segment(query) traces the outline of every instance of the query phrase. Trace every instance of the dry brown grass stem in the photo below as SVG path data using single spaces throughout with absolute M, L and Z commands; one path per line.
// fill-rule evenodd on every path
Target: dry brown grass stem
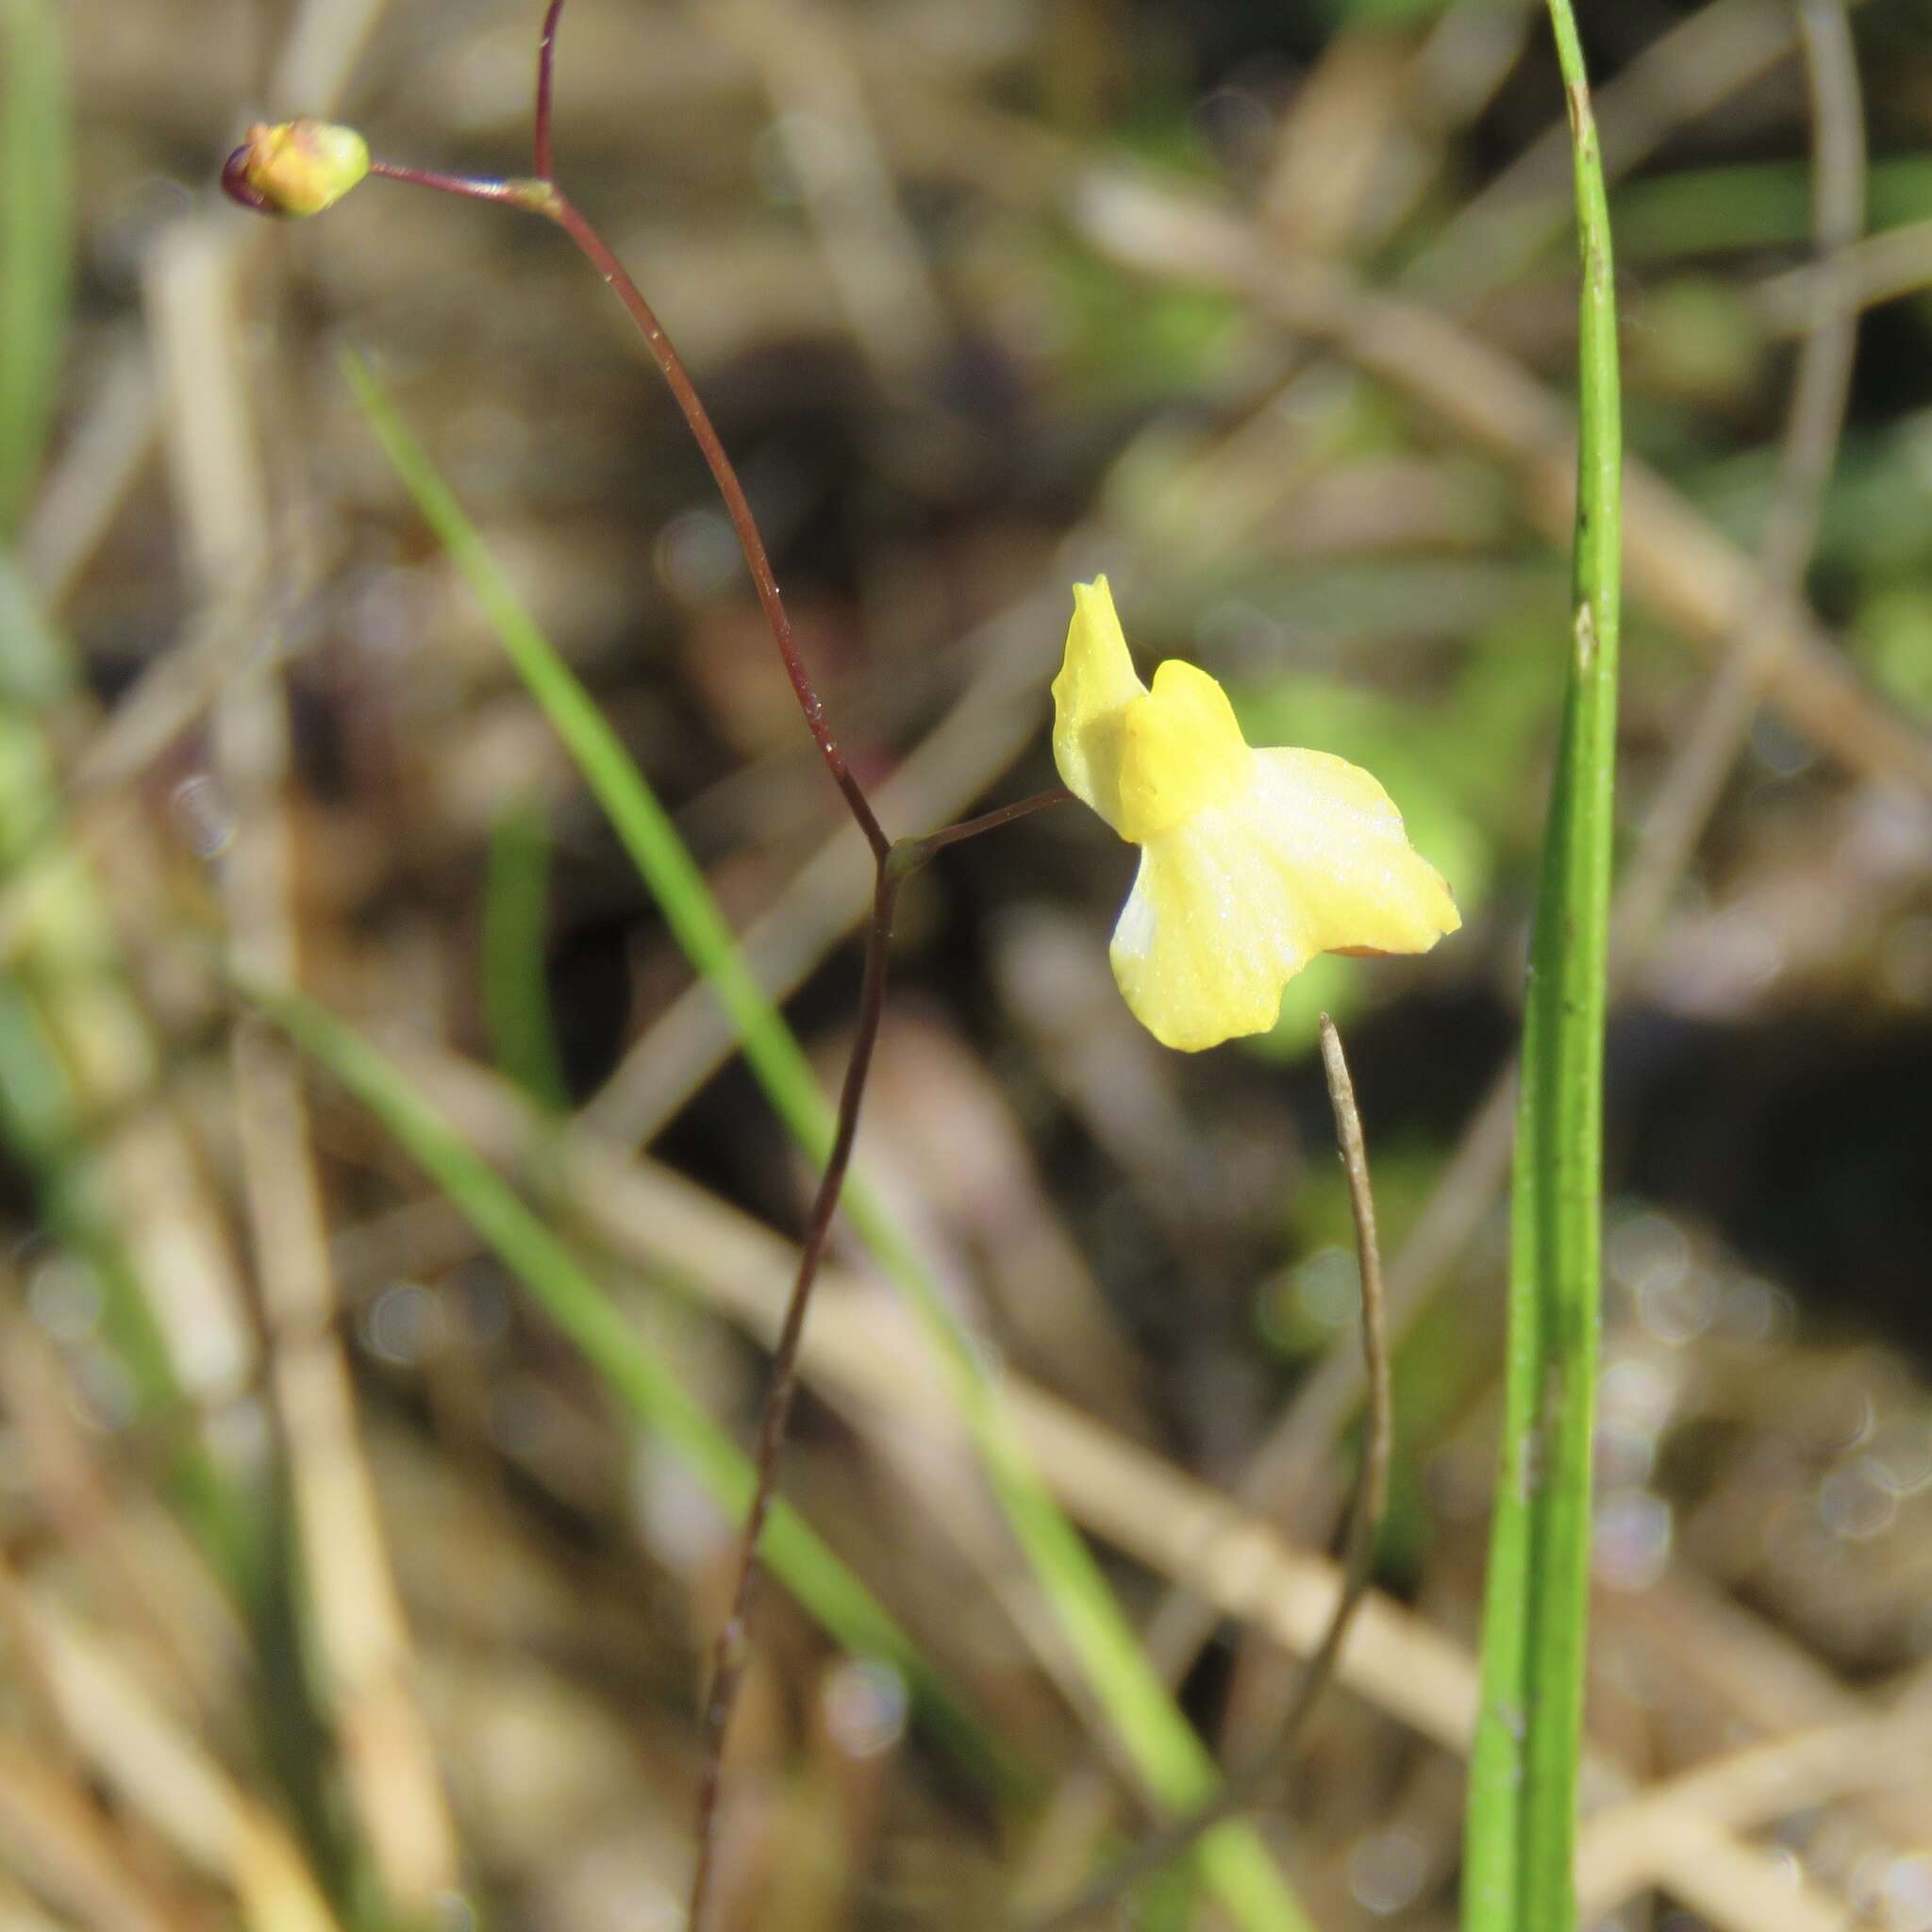
M 1709 1841 L 1715 1832 L 1746 1832 L 1897 1777 L 1907 1764 L 1932 1774 L 1932 1745 L 1922 1710 L 1904 1707 L 1771 1740 L 1718 1757 L 1601 1810 L 1587 1820 L 1579 1836 L 1577 1864 L 1579 1917 L 1586 1924 L 1607 1916 L 1632 1895 L 1662 1883 L 1661 1872 L 1677 1845 Z
M 57 609 L 112 522 L 116 508 L 153 450 L 161 427 L 145 346 L 130 341 L 97 391 L 64 446 L 22 534 L 21 552 L 27 575 L 50 609 Z M 389 0 L 304 0 L 294 14 L 268 84 L 269 102 L 324 117 L 341 101 L 357 62 L 375 31 Z M 269 247 L 270 225 L 261 223 L 226 222 L 210 241 L 232 271 Z
M 1643 47 L 1594 97 L 1607 178 L 1618 181 L 1644 163 L 1677 131 L 1712 112 L 1789 57 L 1798 35 L 1790 0 L 1711 0 Z M 1520 272 L 1560 238 L 1574 217 L 1570 192 L 1571 144 L 1567 123 L 1559 117 L 1453 216 L 1409 266 L 1403 282 L 1417 294 L 1459 304 Z
M 26 576 L 51 616 L 74 590 L 155 450 L 162 430 L 163 406 L 156 386 L 152 342 L 128 340 L 62 443 L 21 535 L 20 553 Z M 84 745 L 69 776 L 66 795 L 70 809 L 129 783 L 200 715 L 260 635 L 265 603 L 258 587 L 243 597 L 215 596 L 192 628 L 190 647 L 161 655 L 104 722 L 82 717 Z M 305 0 L 293 18 L 270 82 L 270 97 L 324 115 L 341 99 L 354 67 L 380 21 L 388 0 Z M 269 244 L 270 224 L 189 218 L 158 238 L 153 257 L 160 263 L 185 245 L 206 255 L 202 267 L 217 282 L 230 286 Z M 46 867 L 32 867 L 0 892 L 0 959 L 11 960 L 45 888 Z M 96 812 L 78 821 L 76 850 L 91 858 L 120 834 L 122 820 Z
M 197 1871 L 227 1887 L 251 1932 L 337 1932 L 337 1923 L 291 1837 L 275 1815 L 242 1790 L 114 1653 L 110 1641 L 84 1625 L 45 1592 L 29 1591 L 29 1616 L 65 1731 L 91 1776 Z
M 412 1662 L 358 1428 L 327 1255 L 325 1217 L 293 1049 L 257 1019 L 239 1017 L 229 1041 L 236 1128 L 263 1324 L 275 1341 L 268 1367 L 289 1472 L 307 1589 L 347 1788 L 389 1903 L 409 1917 L 430 1913 L 458 1879 L 457 1845 L 426 1724 L 411 1689 Z M 248 390 L 225 251 L 188 232 L 160 256 L 152 285 L 176 507 L 199 584 L 210 599 L 250 603 L 273 566 L 260 436 Z M 212 713 L 214 760 L 235 827 L 220 874 L 229 942 L 236 962 L 255 974 L 291 982 L 297 976 L 292 841 L 287 808 L 291 752 L 285 696 L 275 658 L 267 655 L 226 679 Z
M 1840 443 L 1857 345 L 1857 312 L 1849 301 L 1846 256 L 1863 227 L 1866 197 L 1866 142 L 1857 58 L 1842 0 L 1801 0 L 1797 11 L 1812 106 L 1813 243 L 1817 257 L 1807 329 L 1802 343 L 1772 503 L 1763 527 L 1756 577 L 1738 605 L 1721 666 L 1678 745 L 1645 816 L 1639 845 L 1620 884 L 1613 930 L 1613 961 L 1624 971 L 1646 947 L 1692 855 L 1743 747 L 1765 689 L 1775 648 L 1775 614 L 1800 598 Z
M 795 8 L 783 0 L 726 0 L 708 10 L 707 20 L 756 65 L 775 114 L 774 125 L 854 340 L 878 376 L 891 388 L 913 384 L 929 375 L 946 350 L 952 332 L 919 237 L 905 214 L 856 69 L 841 40 L 798 28 Z
M 1787 335 L 1804 334 L 1813 327 L 1822 283 L 1845 308 L 1860 311 L 1918 292 L 1932 283 L 1932 221 L 1919 221 L 1864 237 L 1832 262 L 1807 263 L 1766 276 L 1753 291 L 1754 306 L 1769 327 Z
M 188 1915 L 175 1901 L 151 1893 L 138 1875 L 134 1853 L 107 1817 L 96 1794 L 42 1752 L 0 1737 L 0 1871 L 17 1877 L 62 1915 L 60 1921 L 14 1914 L 14 1902 L 0 1895 L 8 1924 L 21 1932 L 73 1922 L 93 1932 L 176 1932 L 188 1924 Z
M 225 1700 L 246 1668 L 247 1639 L 236 1607 L 178 1520 L 147 1493 L 153 1473 L 122 1439 L 104 1439 L 90 1424 L 90 1405 L 68 1359 L 33 1323 L 19 1317 L 0 1321 L 0 1401 L 17 1438 L 39 1511 L 102 1601 L 118 1605 L 124 1631 L 154 1657 L 185 1705 L 212 1718 L 225 1714 Z M 21 1656 L 32 1657 L 31 1643 L 23 1639 Z
M 92 396 L 82 406 L 24 521 L 16 544 L 22 570 L 46 610 L 58 610 L 104 538 L 143 467 L 158 430 L 158 405 L 148 345 L 131 329 L 109 354 Z

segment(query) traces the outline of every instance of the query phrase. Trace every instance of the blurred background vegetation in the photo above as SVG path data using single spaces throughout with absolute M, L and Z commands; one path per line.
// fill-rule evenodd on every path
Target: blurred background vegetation
M 9 1928 L 471 1924 L 599 1932 L 678 1924 L 705 1658 L 732 1564 L 730 1533 L 370 1116 L 304 1068 L 225 989 L 222 960 L 294 983 L 380 1041 L 622 1300 L 657 1356 L 741 1441 L 808 1179 L 627 860 L 383 456 L 340 352 L 364 358 L 639 761 L 830 1081 L 848 1036 L 869 869 L 801 726 L 697 456 L 620 316 L 562 239 L 535 222 L 374 182 L 328 217 L 250 222 L 213 192 L 220 158 L 262 115 L 328 111 L 386 158 L 487 175 L 525 168 L 535 0 L 5 0 L 0 6 L 0 1916 Z M 1541 8 L 1515 0 L 572 0 L 558 78 L 558 167 L 661 310 L 744 474 L 836 727 L 895 833 L 1052 784 L 1046 687 L 1077 578 L 1107 571 L 1143 664 L 1185 654 L 1235 693 L 1255 741 L 1314 745 L 1371 765 L 1457 891 L 1464 932 L 1423 960 L 1318 962 L 1291 991 L 1274 1036 L 1194 1059 L 1166 1054 L 1134 1027 L 1105 965 L 1133 856 L 1077 811 L 1047 814 L 947 855 L 909 892 L 860 1158 L 1024 1405 L 1048 1478 L 1219 1752 L 1239 1759 L 1268 1735 L 1333 1587 L 1325 1557 L 1352 1466 L 1354 1259 L 1313 1049 L 1324 1005 L 1355 1062 L 1402 1323 L 1396 1498 L 1374 1601 L 1302 1757 L 1261 1821 L 1309 1915 L 1324 1929 L 1452 1924 L 1472 1653 L 1492 1458 L 1512 1032 L 1566 630 L 1574 295 L 1570 182 L 1554 59 Z M 1623 754 L 1632 854 L 1664 850 L 1612 1022 L 1607 1318 L 1584 1886 L 1593 1923 L 1763 1932 L 1932 1928 L 1932 25 L 1915 0 L 1852 8 L 1860 88 L 1816 112 L 1791 0 L 1585 0 L 1626 308 L 1632 499 Z M 731 1923 L 924 1927 L 991 1924 L 1001 1903 L 1062 1895 L 1108 1829 L 1145 1824 L 956 1435 L 896 1366 L 905 1323 L 855 1246 L 831 1285 L 785 1488 L 973 1711 L 976 1743 L 770 1590 L 723 1840 Z M 1831 314 L 1857 309 L 1857 362 L 1801 598 L 1762 594 L 1757 559 L 1800 356 Z M 1720 666 L 1745 650 L 1758 698 L 1684 863 L 1652 837 Z M 1865 240 L 1823 264 L 1812 241 L 1812 153 L 1862 116 Z M 1220 1924 L 1184 1882 L 1137 1924 Z M 531 1108 L 577 1113 L 569 1159 Z

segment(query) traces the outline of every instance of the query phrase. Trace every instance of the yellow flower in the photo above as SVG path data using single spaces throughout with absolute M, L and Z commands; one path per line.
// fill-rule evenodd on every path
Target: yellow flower
M 231 197 L 258 211 L 301 217 L 323 211 L 360 182 L 370 171 L 370 153 L 362 135 L 350 127 L 306 118 L 281 124 L 251 125 L 244 142 L 231 153 L 223 172 L 223 183 Z
M 1398 810 L 1373 776 L 1335 756 L 1310 750 L 1250 748 L 1219 683 L 1181 659 L 1162 662 L 1148 689 L 1136 675 L 1105 577 L 1076 587 L 1063 668 L 1055 682 L 1055 759 L 1065 785 L 1142 852 L 1137 877 L 1111 941 L 1110 963 L 1131 1011 L 1164 1045 L 1192 1052 L 1274 1025 L 1285 983 L 1320 952 L 1417 953 L 1460 925 L 1445 881 L 1408 845 Z

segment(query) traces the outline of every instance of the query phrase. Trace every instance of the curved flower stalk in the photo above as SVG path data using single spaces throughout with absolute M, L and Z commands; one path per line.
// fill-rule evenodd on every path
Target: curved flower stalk
M 1337 757 L 1313 750 L 1249 747 L 1219 682 L 1193 665 L 1173 658 L 1158 667 L 1150 689 L 1136 675 L 1106 577 L 1076 586 L 1063 667 L 1055 682 L 1054 758 L 1066 786 L 1142 853 L 1138 874 L 1109 946 L 1114 974 L 1131 1011 L 1166 1046 L 1194 1052 L 1274 1026 L 1286 983 L 1319 953 L 1421 953 L 1461 924 L 1444 879 L 1408 844 L 1398 810 L 1373 775 Z

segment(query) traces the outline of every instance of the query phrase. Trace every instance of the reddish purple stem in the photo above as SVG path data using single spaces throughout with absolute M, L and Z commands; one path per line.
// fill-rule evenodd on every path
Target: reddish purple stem
M 738 539 L 781 661 L 820 755 L 873 853 L 875 874 L 858 1025 L 839 1100 L 833 1141 L 805 1232 L 797 1272 L 774 1354 L 754 1457 L 754 1481 L 730 1607 L 719 1639 L 706 1715 L 707 1757 L 695 1829 L 695 1861 L 688 1927 L 701 1932 L 714 1867 L 713 1841 L 725 1738 L 745 1674 L 749 1621 L 758 1580 L 758 1546 L 776 1493 L 777 1466 L 798 1382 L 798 1358 L 808 1304 L 850 1164 L 863 1095 L 882 1020 L 894 908 L 903 880 L 944 847 L 1070 797 L 1058 789 L 896 846 L 888 839 L 833 733 L 802 657 L 749 499 L 681 359 L 641 291 L 593 227 L 555 183 L 552 138 L 556 39 L 564 0 L 548 0 L 540 38 L 533 144 L 535 175 L 527 179 L 488 180 L 375 160 L 369 172 L 385 178 L 542 215 L 564 230 L 615 293 L 639 330 L 710 471 Z M 242 150 L 224 172 L 224 187 L 252 207 L 264 205 L 239 175 Z
M 801 657 L 782 597 L 749 501 L 685 367 L 649 304 L 603 240 L 562 192 L 551 186 L 549 205 L 540 209 L 567 232 L 622 302 L 639 329 L 709 469 L 732 524 L 781 659 L 819 753 L 878 862 L 882 864 L 891 845 L 827 722 L 823 703 Z
M 693 1876 L 687 1920 L 688 1932 L 702 1932 L 714 1864 L 715 1824 L 727 1730 L 742 1684 L 749 1653 L 749 1619 L 760 1573 L 756 1552 L 776 1491 L 776 1472 L 798 1381 L 797 1365 L 808 1307 L 850 1164 L 864 1091 L 883 1015 L 892 924 L 898 891 L 906 873 L 882 859 L 876 873 L 857 1030 L 841 1085 L 834 1138 L 803 1240 L 797 1272 L 774 1354 L 754 1457 L 754 1490 L 741 1534 L 740 1564 L 728 1612 L 717 1641 L 711 1688 L 706 1712 L 707 1752 L 696 1819 Z
M 374 159 L 370 162 L 369 175 L 487 203 L 505 204 L 534 209 L 533 192 L 541 185 L 526 181 L 477 178 Z
M 564 0 L 548 0 L 540 36 L 533 139 L 535 173 L 546 194 L 528 197 L 525 204 L 560 225 L 600 274 L 631 316 L 703 456 L 730 519 L 776 648 L 819 753 L 872 851 L 875 863 L 882 866 L 891 844 L 830 728 L 822 701 L 801 656 L 759 528 L 737 473 L 675 349 L 636 283 L 592 226 L 555 185 L 552 137 L 556 43 Z
M 822 700 L 802 658 L 756 517 L 735 468 L 681 359 L 649 303 L 600 235 L 558 186 L 542 178 L 502 180 L 478 179 L 377 160 L 371 163 L 372 175 L 472 199 L 514 206 L 548 218 L 570 236 L 625 308 L 664 379 L 709 471 L 734 529 L 774 643 L 820 755 L 878 863 L 883 863 L 891 844 L 830 727 Z M 552 0 L 552 19 L 561 0 Z
M 534 170 L 537 177 L 547 182 L 554 178 L 552 144 L 552 112 L 555 52 L 558 25 L 565 0 L 549 0 L 540 37 L 534 126 Z

